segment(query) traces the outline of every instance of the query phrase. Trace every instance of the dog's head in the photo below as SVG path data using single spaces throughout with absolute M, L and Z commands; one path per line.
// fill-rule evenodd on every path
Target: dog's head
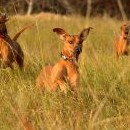
M 6 14 L 4 13 L 0 13 L 0 24 L 2 24 L 8 21 L 9 20 Z
M 121 27 L 121 30 L 125 37 L 127 37 L 130 31 L 130 24 L 126 23 L 123 23 Z
M 69 34 L 64 30 L 60 28 L 55 28 L 54 27 L 53 32 L 55 32 L 59 35 L 61 40 L 63 40 L 64 45 L 62 51 L 63 54 L 68 57 L 73 59 L 74 57 L 78 62 L 78 58 L 80 54 L 82 51 L 82 44 L 83 42 L 87 37 L 89 33 L 92 28 L 93 27 L 89 27 L 83 30 L 77 35 L 71 35 Z

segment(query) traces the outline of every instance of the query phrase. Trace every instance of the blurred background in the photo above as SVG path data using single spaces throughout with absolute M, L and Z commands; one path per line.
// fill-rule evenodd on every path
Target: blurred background
M 48 12 L 61 14 L 68 15 L 73 14 L 80 15 L 86 17 L 102 16 L 107 15 L 111 17 L 115 17 L 119 19 L 128 19 L 130 16 L 130 0 L 1 0 L 0 3 L 0 10 L 5 12 L 6 11 L 7 13 L 12 15 L 17 14 L 25 15 L 36 14 L 42 12 Z

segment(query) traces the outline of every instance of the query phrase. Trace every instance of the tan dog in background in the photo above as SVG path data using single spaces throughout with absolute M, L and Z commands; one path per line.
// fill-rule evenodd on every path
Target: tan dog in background
M 29 27 L 30 27 L 34 24 L 25 27 L 18 32 L 14 37 L 12 40 L 8 34 L 7 29 L 5 24 L 8 20 L 7 16 L 5 15 L 7 14 L 1 13 L 0 16 L 0 54 L 1 64 L 2 62 L 1 67 L 4 68 L 11 67 L 9 68 L 13 69 L 13 62 L 17 63 L 20 68 L 23 68 L 24 56 L 23 52 L 20 46 L 17 41 L 17 40 L 21 33 Z
M 37 85 L 38 86 L 42 88 L 50 86 L 49 87 L 49 89 L 55 90 L 59 86 L 61 90 L 65 91 L 66 89 L 65 85 L 66 81 L 67 80 L 70 85 L 72 89 L 73 90 L 77 89 L 77 87 L 79 83 L 79 72 L 77 62 L 79 58 L 79 56 L 82 51 L 82 44 L 83 42 L 87 37 L 89 33 L 92 28 L 93 27 L 89 27 L 85 29 L 78 35 L 69 35 L 67 32 L 60 28 L 55 28 L 54 27 L 53 32 L 56 32 L 59 36 L 62 41 L 63 39 L 63 48 L 61 53 L 61 57 L 59 61 L 53 66 L 48 66 L 43 68 L 36 81 Z
M 128 24 L 124 23 L 121 27 L 121 32 L 120 36 L 116 39 L 115 44 L 115 49 L 117 57 L 117 58 L 121 55 L 128 55 L 128 49 L 130 42 L 130 24 Z

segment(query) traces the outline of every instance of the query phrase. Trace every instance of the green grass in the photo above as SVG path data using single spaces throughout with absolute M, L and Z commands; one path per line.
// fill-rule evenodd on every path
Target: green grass
M 114 38 L 118 35 L 122 21 L 106 17 L 100 18 L 92 18 L 87 20 L 78 16 L 64 17 L 46 14 L 40 14 L 39 16 L 23 17 L 24 16 L 11 17 L 7 25 L 10 36 L 13 37 L 16 32 L 26 24 L 31 23 L 35 23 L 37 27 L 32 27 L 24 32 L 19 39 L 19 42 L 25 54 L 25 67 L 24 71 L 20 71 L 16 65 L 14 70 L 7 69 L 5 70 L 0 70 L 0 130 L 18 130 L 23 129 L 21 122 L 22 116 L 27 117 L 30 123 L 38 130 L 130 130 L 130 57 L 121 57 L 119 61 L 116 61 L 114 54 Z M 53 92 L 45 92 L 43 93 L 38 90 L 35 85 L 35 79 L 44 65 L 56 63 L 59 58 L 60 51 L 62 47 L 62 44 L 57 35 L 51 30 L 55 27 L 61 27 L 71 34 L 78 34 L 81 30 L 88 26 L 92 26 L 94 29 L 88 37 L 83 46 L 83 51 L 80 57 L 79 65 L 80 73 L 80 84 L 78 94 L 78 98 L 70 91 L 65 94 L 59 91 Z

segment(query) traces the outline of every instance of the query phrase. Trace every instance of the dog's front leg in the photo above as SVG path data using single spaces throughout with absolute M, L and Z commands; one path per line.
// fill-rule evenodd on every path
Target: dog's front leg
M 61 91 L 65 92 L 65 94 L 67 89 L 66 88 L 66 84 L 64 80 L 62 79 L 56 79 L 52 81 L 51 88 L 52 90 L 56 90 L 58 87 L 59 86 Z
M 52 90 L 56 90 L 58 87 L 59 86 L 61 90 L 63 90 L 64 92 L 65 87 L 64 89 L 65 83 L 64 79 L 65 73 L 65 67 L 61 64 L 57 63 L 53 68 L 51 74 L 51 88 Z
M 79 73 L 78 69 L 70 69 L 70 71 L 68 71 L 68 78 L 70 85 L 72 89 L 73 90 L 77 90 L 77 88 L 79 84 Z

